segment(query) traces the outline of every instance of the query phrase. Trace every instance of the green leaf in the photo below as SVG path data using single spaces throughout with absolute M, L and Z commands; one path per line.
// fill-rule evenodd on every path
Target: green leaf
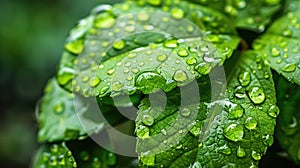
M 72 157 L 72 152 L 68 149 L 64 142 L 60 143 L 54 144 L 44 144 L 39 150 L 35 157 L 34 162 L 32 168 L 45 168 L 43 167 L 52 168 L 66 168 L 64 167 L 73 168 L 71 167 L 76 168 L 77 166 L 77 164 L 73 156 Z
M 115 98 L 114 101 L 110 98 L 107 97 L 103 98 L 86 99 L 79 95 L 76 96 L 60 87 L 55 79 L 51 79 L 48 83 L 45 89 L 45 94 L 41 100 L 39 107 L 37 108 L 38 112 L 38 116 L 39 127 L 38 138 L 40 142 L 66 141 L 86 138 L 88 134 L 98 133 L 100 131 L 104 129 L 107 124 L 113 125 L 126 119 L 122 114 L 114 112 L 117 111 L 116 106 L 126 108 L 130 108 L 135 105 L 140 101 L 140 95 L 135 94 L 129 97 L 129 100 L 122 97 Z
M 300 88 L 298 85 L 292 84 L 284 79 L 285 78 L 280 77 L 278 81 L 276 86 L 278 102 L 280 102 L 279 107 L 281 112 L 278 118 L 278 123 L 276 129 L 276 136 L 279 142 L 283 149 L 287 152 L 289 156 L 295 163 L 300 164 L 300 140 L 299 142 L 300 136 L 300 114 L 299 107 L 298 103 L 300 102 Z
M 281 0 L 188 0 L 203 5 L 208 6 L 224 13 L 228 16 L 233 19 L 235 24 L 237 28 L 247 29 L 255 31 L 260 32 L 264 31 L 266 26 L 272 21 L 272 17 L 281 9 Z
M 86 36 L 65 45 L 70 47 L 66 47 L 67 51 L 76 55 L 80 52 L 73 51 L 83 51 L 77 58 L 69 54 L 64 54 L 59 67 L 57 77 L 60 85 L 71 91 L 78 92 L 87 97 L 98 96 L 103 97 L 108 95 L 133 94 L 138 91 L 147 94 L 154 92 L 159 88 L 167 92 L 171 90 L 175 87 L 184 85 L 190 82 L 194 79 L 207 74 L 214 66 L 223 64 L 224 60 L 230 57 L 237 46 L 239 42 L 239 38 L 235 36 L 236 32 L 226 17 L 216 11 L 210 9 L 185 2 L 166 2 L 163 8 L 154 7 L 152 3 L 148 4 L 141 4 L 142 1 L 138 3 L 134 2 L 128 2 L 116 5 L 110 10 L 103 11 L 99 14 L 92 13 L 94 16 L 94 27 L 86 32 L 93 32 L 94 36 Z M 136 12 L 137 17 L 132 17 L 132 11 Z M 193 24 L 183 19 L 184 17 L 194 23 Z M 152 11 L 152 13 L 146 13 L 143 11 Z M 80 37 L 75 33 L 74 37 Z M 170 13 L 162 13 L 162 11 Z M 202 29 L 197 29 L 197 26 Z M 157 15 L 162 17 L 155 17 Z
M 228 72 L 227 82 L 227 88 L 225 98 L 221 95 L 215 100 L 210 97 L 208 93 L 212 88 L 207 79 L 203 79 L 204 82 L 198 81 L 201 102 L 197 102 L 197 91 L 191 84 L 172 91 L 166 95 L 158 93 L 143 100 L 139 108 L 138 116 L 136 122 L 136 133 L 138 137 L 137 144 L 137 151 L 140 157 L 140 167 L 188 167 L 192 165 L 200 167 L 246 167 L 257 166 L 258 162 L 265 153 L 268 146 L 272 145 L 275 122 L 275 118 L 269 114 L 271 109 L 277 109 L 276 104 L 274 85 L 271 72 L 269 68 L 255 52 L 248 52 L 240 56 L 240 57 L 233 68 L 231 63 L 226 65 L 232 67 L 232 71 Z M 201 93 L 206 93 L 203 98 Z M 209 81 L 213 83 L 217 81 Z
M 300 13 L 288 13 L 273 23 L 269 30 L 259 39 L 255 41 L 253 46 L 255 50 L 260 51 L 263 56 L 269 61 L 271 67 L 290 81 L 299 85 L 300 85 L 300 65 L 299 63 L 300 57 L 299 53 L 300 49 L 299 42 L 300 44 Z

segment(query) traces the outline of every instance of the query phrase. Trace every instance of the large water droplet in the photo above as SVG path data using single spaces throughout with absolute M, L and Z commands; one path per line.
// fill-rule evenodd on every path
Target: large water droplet
M 102 15 L 98 15 L 95 20 L 94 24 L 96 28 L 110 28 L 114 26 L 115 22 L 115 18 L 109 14 L 106 14 L 106 13 Z
M 189 55 L 188 51 L 184 48 L 182 48 L 178 50 L 177 54 L 182 57 L 185 57 Z
M 57 77 L 57 80 L 59 84 L 64 85 L 68 83 L 68 82 L 74 78 L 74 70 L 70 68 L 65 67 L 61 69 L 59 69 Z
M 153 124 L 154 122 L 154 118 L 150 115 L 144 115 L 143 118 L 143 123 L 148 126 L 154 125 Z
M 179 45 L 178 44 L 177 40 L 173 39 L 174 40 L 166 40 L 164 43 L 164 47 L 171 48 L 175 48 Z
M 241 106 L 237 104 L 238 105 L 233 106 L 229 109 L 229 113 L 228 118 L 231 119 L 236 119 L 242 117 L 243 113 L 244 113 L 244 109 L 241 107 L 243 106 Z
M 228 139 L 232 141 L 236 142 L 243 139 L 244 133 L 243 126 L 242 126 L 238 123 L 232 123 L 225 125 L 224 130 L 224 136 Z
M 92 79 L 91 77 L 90 83 L 89 83 L 91 87 L 95 87 L 99 85 L 101 80 L 97 77 L 93 77 Z
M 77 54 L 81 53 L 81 52 L 83 49 L 84 45 L 82 40 L 75 40 L 77 41 L 73 41 L 66 44 L 65 47 L 66 50 L 72 53 Z
M 273 105 L 272 105 L 268 111 L 269 116 L 274 117 L 274 118 L 278 116 L 279 112 L 279 110 L 277 106 Z
M 178 82 L 183 82 L 187 80 L 188 78 L 187 73 L 183 70 L 177 70 L 174 74 L 173 79 Z
M 287 72 L 294 72 L 296 69 L 296 63 L 290 63 L 292 64 L 287 64 L 282 67 L 281 68 L 282 71 Z
M 261 158 L 261 154 L 255 151 L 252 151 L 251 155 L 254 160 L 260 160 Z
M 54 111 L 58 114 L 60 114 L 64 112 L 65 105 L 64 102 L 61 102 L 57 103 L 54 107 Z
M 251 73 L 247 72 L 241 72 L 239 75 L 238 79 L 241 85 L 244 86 L 248 86 L 250 84 L 251 80 Z
M 205 75 L 209 73 L 212 68 L 209 64 L 203 62 L 201 63 L 196 66 L 195 65 L 195 70 L 199 73 L 203 75 Z
M 241 157 L 245 157 L 246 155 L 246 153 L 244 149 L 239 146 L 237 150 L 237 156 L 241 158 Z
M 126 43 L 124 40 L 116 40 L 113 44 L 113 48 L 114 48 L 118 50 L 120 50 L 124 48 Z
M 257 121 L 251 117 L 248 117 L 245 121 L 245 127 L 249 130 L 255 129 L 257 125 Z
M 167 55 L 165 54 L 160 54 L 157 56 L 157 60 L 161 62 L 165 61 L 167 59 Z
M 178 8 L 173 8 L 171 11 L 171 16 L 176 19 L 182 19 L 184 16 L 184 11 L 182 9 Z
M 249 92 L 249 94 L 248 92 L 250 98 L 254 104 L 258 104 L 262 103 L 265 99 L 265 95 L 263 89 L 259 87 L 252 87 Z
M 145 126 L 141 125 L 139 125 L 136 130 L 136 134 L 138 137 L 143 139 L 144 138 L 150 137 L 149 136 L 149 128 Z

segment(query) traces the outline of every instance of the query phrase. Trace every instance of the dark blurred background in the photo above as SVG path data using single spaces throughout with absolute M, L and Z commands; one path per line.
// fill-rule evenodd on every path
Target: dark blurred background
M 55 74 L 57 64 L 63 49 L 64 40 L 70 30 L 76 23 L 79 19 L 88 15 L 90 10 L 98 4 L 111 4 L 120 0 L 41 0 L 1 0 L 0 5 L 0 100 L 0 167 L 5 168 L 16 168 L 29 167 L 32 157 L 38 146 L 36 135 L 38 127 L 35 118 L 35 104 L 42 95 L 44 86 L 48 79 Z

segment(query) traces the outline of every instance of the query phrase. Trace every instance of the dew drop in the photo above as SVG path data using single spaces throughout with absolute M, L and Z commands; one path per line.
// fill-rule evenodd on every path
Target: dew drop
M 274 57 L 276 57 L 280 55 L 280 50 L 276 48 L 272 48 L 271 51 L 271 55 Z
M 61 102 L 57 103 L 54 107 L 54 109 L 55 113 L 59 114 L 63 113 L 64 109 L 65 109 L 65 105 L 64 102 Z
M 250 93 L 248 93 L 251 100 L 254 104 L 261 104 L 265 99 L 265 95 L 262 88 L 258 87 L 252 87 L 249 92 Z
M 257 121 L 251 117 L 248 117 L 245 121 L 245 127 L 249 130 L 255 129 L 257 125 Z
M 278 116 L 279 112 L 279 110 L 277 106 L 273 105 L 269 108 L 268 113 L 268 115 L 275 118 Z
M 98 158 L 96 157 L 94 157 L 92 164 L 92 168 L 101 168 L 102 164 Z
M 95 87 L 99 85 L 101 80 L 97 77 L 93 77 L 92 79 L 91 77 L 90 83 L 89 83 L 91 87 Z
M 111 166 L 116 164 L 116 155 L 114 153 L 110 152 L 109 152 L 107 156 L 107 160 L 106 160 L 108 165 L 110 165 Z
M 144 13 L 139 13 L 138 15 L 138 19 L 141 21 L 148 21 L 150 18 L 149 14 L 142 12 Z
M 261 154 L 255 151 L 252 151 L 251 155 L 254 160 L 260 160 L 261 158 Z
M 126 43 L 124 40 L 118 40 L 113 43 L 113 48 L 118 49 L 116 50 L 120 50 L 124 48 Z
M 108 75 L 110 75 L 114 74 L 115 70 L 115 68 L 111 68 L 113 69 L 109 69 L 107 72 Z
M 88 152 L 84 151 L 80 153 L 80 158 L 84 161 L 85 161 L 89 160 L 89 156 Z
M 187 117 L 191 114 L 191 110 L 188 108 L 183 108 L 180 112 L 180 113 L 183 117 Z
M 123 87 L 123 84 L 117 81 L 118 82 L 114 82 L 111 87 L 112 90 L 115 91 L 121 91 Z
M 188 51 L 184 48 L 182 48 L 178 50 L 177 54 L 182 57 L 185 57 L 189 55 Z
M 290 29 L 285 29 L 282 33 L 282 35 L 287 37 L 291 37 L 293 33 Z
M 232 151 L 231 148 L 230 149 L 226 143 L 225 145 L 219 148 L 219 150 L 222 154 L 229 155 L 230 155 Z
M 132 76 L 128 76 L 127 75 L 126 80 L 130 81 L 134 78 Z
M 177 40 L 173 39 L 174 40 L 166 40 L 164 43 L 164 47 L 171 48 L 175 48 L 179 45 L 178 44 Z
M 77 41 L 73 41 L 66 44 L 65 47 L 66 50 L 72 53 L 77 54 L 81 53 L 81 52 L 83 49 L 84 45 L 82 40 L 75 40 Z
M 167 55 L 165 54 L 160 54 L 157 56 L 157 60 L 161 62 L 165 61 L 167 59 Z
M 235 96 L 239 98 L 242 98 L 246 97 L 245 87 L 244 89 L 242 86 L 239 86 L 235 88 Z
M 65 164 L 65 159 L 64 155 L 60 155 L 58 158 L 58 164 L 64 166 Z
M 237 156 L 241 158 L 246 156 L 246 153 L 244 149 L 239 146 L 237 150 Z
M 57 79 L 59 84 L 64 85 L 68 83 L 68 82 L 74 78 L 74 70 L 70 68 L 65 68 L 67 67 L 60 69 L 58 72 L 58 74 Z
M 161 133 L 166 136 L 167 134 L 167 132 L 164 128 L 163 130 L 162 128 Z
M 178 82 L 183 82 L 187 80 L 188 78 L 187 73 L 183 70 L 177 70 L 174 74 L 173 79 Z
M 182 19 L 184 16 L 184 11 L 182 9 L 178 8 L 173 8 L 170 12 L 172 17 L 175 19 Z
M 150 126 L 154 124 L 154 118 L 150 115 L 144 115 L 143 118 L 143 123 L 148 126 Z
M 241 72 L 238 77 L 238 79 L 241 85 L 244 86 L 248 86 L 251 81 L 251 74 L 248 72 Z
M 229 109 L 229 113 L 228 118 L 231 119 L 236 119 L 242 117 L 242 116 L 244 113 L 244 109 L 241 107 L 243 106 L 241 106 L 237 104 L 237 105 L 234 106 Z
M 203 62 L 195 66 L 195 70 L 199 73 L 203 75 L 206 75 L 207 74 L 211 71 L 212 67 L 208 64 Z
M 224 130 L 224 136 L 228 139 L 232 141 L 236 142 L 243 139 L 244 133 L 243 126 L 240 125 L 240 124 L 233 122 L 235 123 L 232 123 L 225 125 Z
M 140 159 L 143 164 L 149 166 L 154 166 L 155 160 L 155 155 L 149 155 L 145 156 L 146 155 L 142 156 L 141 155 Z
M 274 140 L 272 135 L 267 134 L 267 135 L 262 136 L 263 140 L 263 143 L 267 146 L 269 147 L 270 146 L 273 144 Z
M 192 65 L 198 62 L 197 61 L 194 57 L 189 57 L 186 62 L 188 65 Z
M 53 144 L 50 148 L 50 151 L 53 153 L 57 153 L 59 149 L 58 145 L 57 144 Z
M 56 156 L 51 156 L 49 160 L 49 165 L 53 166 L 57 166 L 57 160 Z
M 294 72 L 296 69 L 296 63 L 290 63 L 292 64 L 287 64 L 282 67 L 281 68 L 282 71 L 287 72 Z

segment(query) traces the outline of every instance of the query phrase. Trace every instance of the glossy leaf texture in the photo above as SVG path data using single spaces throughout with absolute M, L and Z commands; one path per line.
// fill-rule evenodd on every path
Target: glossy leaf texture
M 263 59 L 258 56 L 256 52 L 251 51 L 241 55 L 233 68 L 231 63 L 226 65 L 231 67 L 231 71 L 226 71 L 227 75 L 227 87 L 225 95 L 220 95 L 214 100 L 208 92 L 212 89 L 213 83 L 221 83 L 217 80 L 208 82 L 207 78 L 203 80 L 205 82 L 198 81 L 200 100 L 198 103 L 196 91 L 192 84 L 177 89 L 165 94 L 158 93 L 151 95 L 143 100 L 139 108 L 138 116 L 136 121 L 137 151 L 140 157 L 140 167 L 188 167 L 193 165 L 195 167 L 257 167 L 259 161 L 266 152 L 267 148 L 272 145 L 276 118 L 270 113 L 278 109 L 276 105 L 275 90 L 271 72 L 269 66 L 264 64 Z
M 34 163 L 33 163 L 32 167 L 35 168 L 41 168 L 45 167 L 54 168 L 62 168 L 66 167 L 71 168 L 76 168 L 77 166 L 77 164 L 73 156 L 72 157 L 72 153 L 65 144 L 63 141 L 62 143 L 52 144 L 46 144 L 41 147 L 35 157 Z
M 40 148 L 38 153 L 36 154 L 35 161 L 32 167 L 35 168 L 41 168 L 45 167 L 50 168 L 77 168 L 75 167 L 84 168 L 108 168 L 135 167 L 134 160 L 136 158 L 128 158 L 119 156 L 106 150 L 102 148 L 96 143 L 91 139 L 86 139 L 82 141 L 76 141 L 57 143 L 49 144 L 45 144 Z M 126 163 L 123 165 L 116 162 L 122 159 Z
M 272 22 L 272 17 L 277 13 L 278 13 L 282 6 L 283 0 L 188 0 L 203 5 L 208 6 L 217 10 L 221 11 L 228 16 L 233 19 L 235 24 L 237 28 L 246 29 L 258 32 L 264 31 L 267 25 Z
M 66 51 L 69 55 L 63 56 L 59 66 L 57 76 L 59 84 L 68 90 L 80 93 L 86 97 L 98 96 L 103 97 L 108 95 L 113 96 L 123 94 L 133 94 L 137 92 L 148 94 L 161 89 L 167 92 L 173 89 L 177 86 L 182 86 L 187 84 L 193 80 L 209 73 L 214 66 L 221 65 L 226 59 L 230 57 L 240 41 L 230 21 L 222 14 L 214 10 L 187 2 L 167 1 L 162 2 L 158 5 L 144 1 L 129 1 L 111 7 L 106 5 L 97 7 L 88 18 L 81 21 L 77 27 L 72 30 L 65 47 Z
M 68 92 L 59 86 L 55 79 L 50 79 L 45 89 L 45 93 L 37 109 L 37 115 L 39 126 L 38 138 L 40 142 L 45 142 L 64 141 L 80 139 L 87 137 L 87 134 L 91 133 L 95 133 L 100 131 L 104 128 L 107 123 L 113 124 L 122 119 L 121 115 L 117 113 L 115 115 L 111 115 L 105 120 L 99 115 L 98 111 L 94 109 L 99 109 L 98 105 L 94 107 L 86 101 L 80 101 L 80 99 L 74 99 L 74 95 Z M 106 116 L 116 109 L 112 106 L 107 104 L 100 103 L 101 109 L 102 114 Z
M 273 23 L 267 32 L 254 42 L 253 46 L 255 50 L 260 51 L 263 56 L 269 61 L 271 68 L 275 70 L 280 74 L 282 74 L 285 78 L 294 83 L 300 85 L 300 54 L 299 56 L 300 48 L 300 12 L 290 12 L 283 16 Z
M 300 164 L 300 113 L 299 109 L 300 95 L 300 88 L 298 85 L 292 84 L 282 77 L 280 77 L 277 82 L 276 91 L 277 89 L 277 95 L 279 103 L 279 107 L 281 112 L 278 117 L 278 123 L 276 131 L 276 136 L 279 142 L 283 149 L 287 152 L 289 156 L 295 163 Z M 275 113 L 274 115 L 279 115 Z

